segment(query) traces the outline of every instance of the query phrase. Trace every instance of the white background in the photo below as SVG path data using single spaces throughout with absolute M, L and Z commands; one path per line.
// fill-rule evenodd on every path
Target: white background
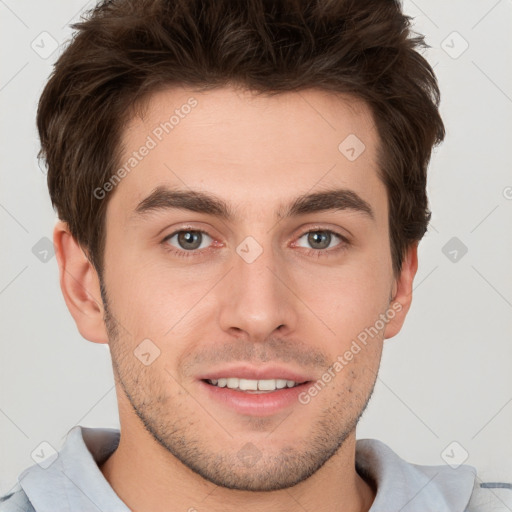
M 511 0 L 453 1 L 405 1 L 404 11 L 415 18 L 415 30 L 425 34 L 431 49 L 425 54 L 439 78 L 442 95 L 442 112 L 447 130 L 446 140 L 433 156 L 428 188 L 433 215 L 431 227 L 420 245 L 419 264 L 412 307 L 401 334 L 385 343 L 382 365 L 374 396 L 358 430 L 358 438 L 371 437 L 384 441 L 406 460 L 422 464 L 444 464 L 442 453 L 454 441 L 447 453 L 459 459 L 468 454 L 467 463 L 476 466 L 487 480 L 512 479 L 512 137 L 512 38 L 512 4 Z M 42 263 L 31 250 L 44 237 L 51 239 L 55 219 L 43 174 L 37 164 L 38 141 L 35 126 L 36 103 L 61 47 L 44 59 L 30 47 L 33 41 L 46 51 L 52 48 L 49 33 L 60 45 L 70 37 L 69 24 L 94 3 L 83 4 L 81 0 L 24 1 L 0 0 L 0 85 L 1 122 L 0 227 L 1 231 L 0 300 L 1 349 L 0 356 L 0 493 L 11 489 L 20 471 L 34 463 L 30 455 L 43 440 L 59 449 L 68 430 L 74 425 L 118 427 L 117 406 L 108 348 L 82 340 L 59 291 L 56 257 Z M 455 236 L 467 247 L 467 253 L 454 263 L 441 250 Z

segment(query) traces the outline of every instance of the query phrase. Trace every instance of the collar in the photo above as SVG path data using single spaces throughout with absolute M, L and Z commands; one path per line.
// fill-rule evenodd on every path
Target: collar
M 471 497 L 476 475 L 476 470 L 473 466 L 462 465 L 455 469 L 447 465 L 440 465 L 432 466 L 411 464 L 402 459 L 383 442 L 373 439 L 358 439 L 356 445 L 356 467 L 358 472 L 363 478 L 373 480 L 377 488 L 377 494 L 369 512 L 388 512 L 392 511 L 409 512 L 464 512 Z
M 129 508 L 122 502 L 103 475 L 98 466 L 118 447 L 120 436 L 119 430 L 106 428 L 100 429 L 76 426 L 69 431 L 65 442 L 56 459 L 45 469 L 37 464 L 28 468 L 19 475 L 19 482 L 37 512 L 72 512 L 78 510 L 86 512 L 96 512 L 108 509 L 109 512 L 130 512 Z
M 115 450 L 119 443 L 120 431 L 116 429 L 75 426 L 69 431 L 64 445 L 51 465 L 45 469 L 37 464 L 26 469 L 19 475 L 19 483 L 38 512 L 60 512 L 109 510 L 109 512 L 131 512 L 118 496 L 98 468 Z M 402 459 L 383 442 L 372 439 L 359 439 L 356 444 L 356 465 L 358 473 L 367 480 L 372 480 L 377 488 L 377 494 L 369 512 L 389 512 L 394 509 L 403 512 L 463 512 L 471 497 L 476 474 L 475 467 L 464 465 L 454 469 L 448 466 L 427 466 L 411 464 Z

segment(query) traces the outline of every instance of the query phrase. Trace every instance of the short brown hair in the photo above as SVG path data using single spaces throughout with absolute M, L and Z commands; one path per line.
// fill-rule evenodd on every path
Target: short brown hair
M 46 158 L 48 185 L 52 203 L 78 243 L 85 249 L 101 278 L 105 240 L 105 214 L 108 197 L 101 201 L 92 193 L 114 174 L 120 160 L 120 145 L 123 126 L 151 94 L 164 87 L 183 85 L 203 90 L 235 84 L 256 92 L 271 94 L 312 88 L 349 94 L 364 100 L 371 109 L 379 135 L 379 173 L 388 193 L 390 241 L 394 274 L 398 276 L 407 247 L 424 237 L 430 217 L 426 190 L 427 168 L 433 146 L 444 139 L 444 128 L 439 112 L 439 91 L 433 70 L 418 51 L 427 47 L 423 37 L 411 31 L 409 17 L 403 14 L 397 0 L 113 0 L 100 2 L 82 22 L 71 25 L 76 31 L 70 43 L 58 60 L 39 101 L 37 122 L 41 143 L 40 157 Z

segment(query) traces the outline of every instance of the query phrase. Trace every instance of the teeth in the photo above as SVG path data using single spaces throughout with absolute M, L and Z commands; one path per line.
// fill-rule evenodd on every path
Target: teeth
M 258 388 L 258 381 L 254 380 L 244 379 L 239 379 L 239 383 L 238 385 L 239 389 L 244 390 L 257 390 Z
M 275 383 L 275 379 L 270 379 L 266 380 L 261 380 L 257 381 L 257 385 L 259 390 L 270 391 L 272 391 L 276 389 Z
M 239 379 L 237 378 L 227 378 L 227 387 L 231 389 L 239 388 L 238 387 L 239 383 Z
M 281 389 L 285 387 L 286 387 L 287 383 L 288 382 L 284 379 L 277 379 L 276 382 L 276 388 Z
M 277 389 L 282 389 L 286 387 L 290 388 L 299 384 L 291 380 L 281 379 L 264 379 L 258 380 L 238 378 L 221 378 L 219 379 L 212 379 L 207 382 L 218 387 L 227 387 L 231 389 L 237 389 L 243 391 L 273 391 Z

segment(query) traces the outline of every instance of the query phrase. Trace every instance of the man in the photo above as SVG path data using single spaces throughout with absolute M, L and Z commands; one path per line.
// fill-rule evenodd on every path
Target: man
M 40 100 L 37 120 L 52 202 L 60 215 L 54 233 L 63 296 L 83 338 L 110 346 L 119 408 L 121 431 L 74 426 L 56 459 L 21 473 L 18 488 L 3 500 L 0 510 L 49 511 L 149 511 L 314 510 L 356 512 L 488 510 L 499 498 L 490 488 L 481 489 L 472 466 L 413 466 L 377 440 L 356 440 L 356 426 L 373 392 L 384 341 L 399 333 L 411 304 L 418 246 L 430 219 L 426 191 L 426 171 L 433 145 L 442 141 L 445 132 L 438 111 L 439 94 L 433 71 L 418 52 L 424 40 L 410 37 L 408 20 L 393 1 L 246 2 L 134 1 L 101 2 L 77 28 L 78 33 L 60 58 Z

